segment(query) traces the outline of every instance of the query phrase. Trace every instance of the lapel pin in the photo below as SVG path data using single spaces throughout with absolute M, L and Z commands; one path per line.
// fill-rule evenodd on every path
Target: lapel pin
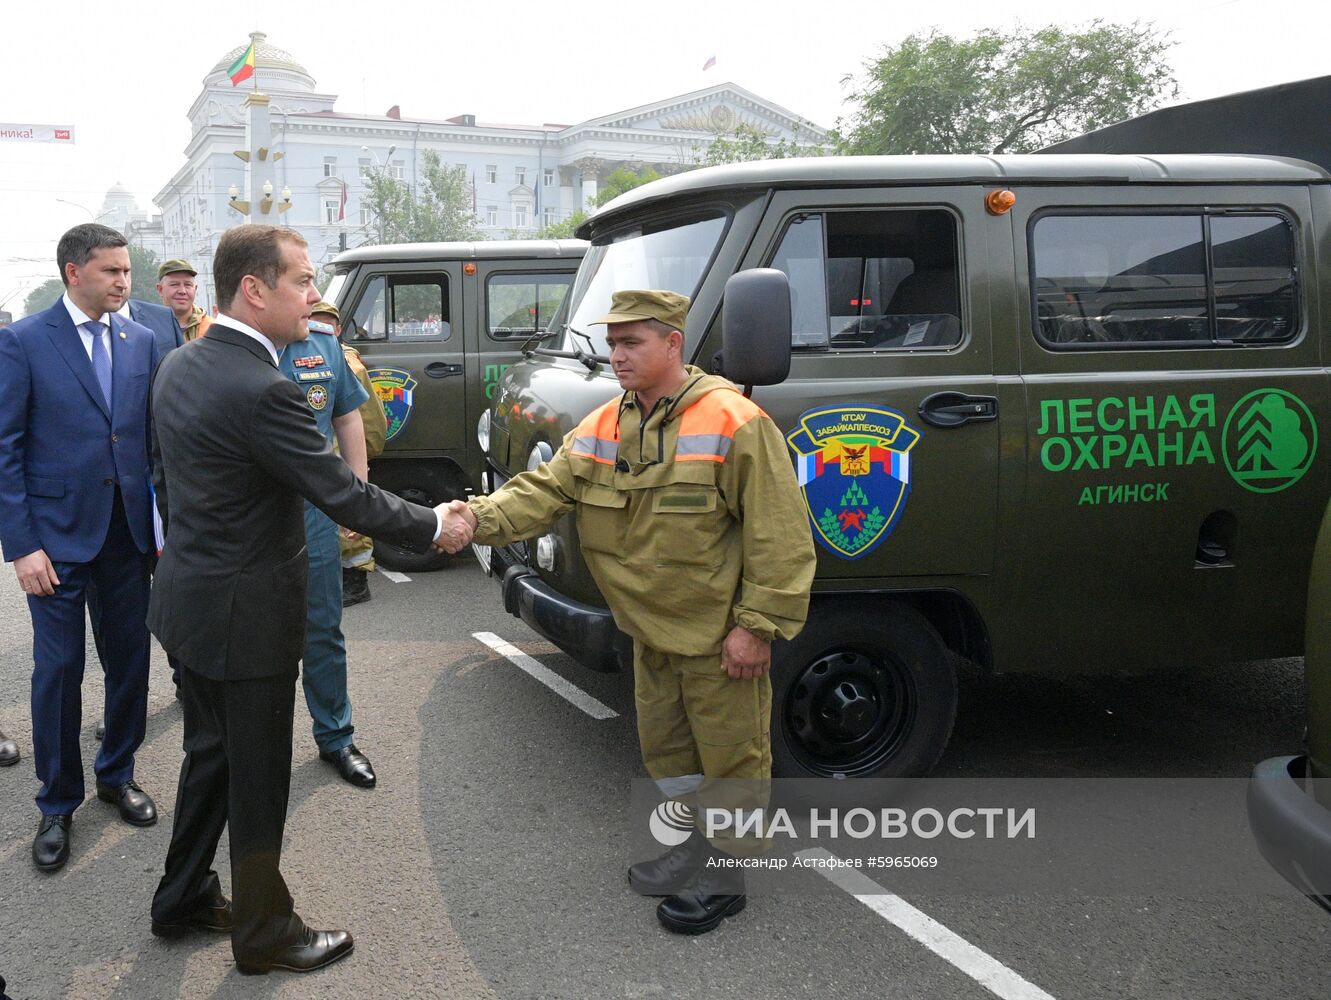
M 119 332 L 120 339 L 125 340 L 127 339 L 127 335 L 123 330 Z

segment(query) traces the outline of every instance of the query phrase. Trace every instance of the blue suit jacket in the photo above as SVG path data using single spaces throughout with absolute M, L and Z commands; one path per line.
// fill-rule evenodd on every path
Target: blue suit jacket
M 183 332 L 171 309 L 164 305 L 157 305 L 142 300 L 130 299 L 129 304 L 130 319 L 149 328 L 156 338 L 159 356 L 165 356 L 168 352 L 184 343 Z
M 111 315 L 112 387 L 113 412 L 108 411 L 89 358 L 62 299 L 50 308 L 0 330 L 0 547 L 7 562 L 41 548 L 53 562 L 89 562 L 96 556 L 107 536 L 114 499 L 114 485 L 118 483 L 134 541 L 145 554 L 154 545 L 149 497 L 149 384 L 160 355 L 153 332 L 139 324 Z

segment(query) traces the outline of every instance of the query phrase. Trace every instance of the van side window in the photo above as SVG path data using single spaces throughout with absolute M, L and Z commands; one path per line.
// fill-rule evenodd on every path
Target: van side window
M 792 300 L 792 347 L 844 350 L 903 350 L 954 347 L 961 339 L 956 223 L 950 213 L 935 209 L 832 213 L 796 215 L 787 228 L 770 265 L 788 274 Z
M 539 331 L 547 330 L 551 318 L 567 293 L 573 278 L 572 273 L 556 274 L 496 273 L 489 276 L 486 283 L 486 318 L 488 334 L 494 339 L 524 339 Z
M 1115 347 L 1208 347 L 1218 343 L 1272 342 L 1290 339 L 1296 329 L 1292 232 L 1283 217 L 1272 215 L 1232 215 L 1123 213 L 1119 214 L 1042 216 L 1034 222 L 1030 236 L 1037 337 L 1053 349 L 1111 349 Z
M 352 340 L 391 340 L 399 342 L 446 341 L 452 336 L 449 317 L 448 277 L 442 274 L 376 276 L 369 282 L 353 314 L 356 330 Z

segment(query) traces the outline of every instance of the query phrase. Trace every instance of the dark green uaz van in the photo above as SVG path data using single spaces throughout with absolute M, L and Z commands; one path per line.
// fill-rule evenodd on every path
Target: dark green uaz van
M 329 264 L 335 275 L 324 297 L 338 306 L 342 319 L 342 340 L 358 349 L 384 407 L 388 423 L 386 451 L 370 465 L 370 481 L 405 498 L 431 506 L 476 489 L 484 460 L 472 433 L 478 416 L 488 405 L 501 374 L 521 356 L 521 345 L 546 328 L 566 293 L 587 245 L 579 240 L 558 241 L 506 241 L 384 245 L 359 248 L 341 253 Z M 415 571 L 438 568 L 448 557 L 438 553 L 422 555 L 376 540 L 375 558 L 388 569 Z
M 1331 300 L 1331 176 L 1306 162 L 1254 155 L 1043 156 L 873 157 L 770 161 L 697 170 L 643 186 L 610 203 L 580 230 L 592 243 L 552 330 L 563 342 L 508 370 L 481 425 L 489 489 L 549 455 L 581 417 L 620 390 L 605 361 L 604 327 L 590 325 L 619 287 L 656 287 L 691 295 L 685 356 L 740 383 L 759 383 L 753 396 L 785 432 L 819 556 L 811 615 L 801 636 L 774 647 L 774 752 L 778 775 L 908 776 L 928 772 L 947 744 L 958 704 L 953 652 L 989 671 L 1062 673 L 1131 671 L 1301 654 L 1310 553 L 1328 493 L 1328 323 L 1321 304 Z M 580 557 L 571 518 L 547 536 L 481 558 L 501 579 L 505 606 L 589 667 L 617 669 L 626 648 Z M 766 268 L 775 290 L 726 322 L 727 283 Z M 744 345 L 726 342 L 743 325 Z

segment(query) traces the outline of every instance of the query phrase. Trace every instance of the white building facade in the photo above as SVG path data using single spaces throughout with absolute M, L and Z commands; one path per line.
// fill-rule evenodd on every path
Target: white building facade
M 257 89 L 270 98 L 269 105 L 275 198 L 289 188 L 291 209 L 264 215 L 252 206 L 252 220 L 288 224 L 306 236 L 315 265 L 329 261 L 340 249 L 374 241 L 376 230 L 367 195 L 366 173 L 381 168 L 410 185 L 422 182 L 425 153 L 436 152 L 444 165 L 463 167 L 471 187 L 477 223 L 490 237 L 527 236 L 590 206 L 606 176 L 619 167 L 651 166 L 663 175 L 698 165 L 711 141 L 744 125 L 775 141 L 818 147 L 826 141 L 826 131 L 730 82 L 573 125 L 493 125 L 464 114 L 442 121 L 403 118 L 395 107 L 383 115 L 349 114 L 335 110 L 336 96 L 319 92 L 314 79 L 294 58 L 255 32 Z M 242 219 L 228 204 L 233 185 L 247 199 L 247 165 L 234 151 L 246 149 L 249 108 L 243 105 L 255 81 L 233 86 L 225 70 L 244 50 L 243 45 L 221 56 L 189 110 L 191 133 L 183 164 L 154 198 L 162 216 L 161 257 L 185 257 L 199 270 L 200 304 L 212 305 L 212 255 L 222 232 Z

